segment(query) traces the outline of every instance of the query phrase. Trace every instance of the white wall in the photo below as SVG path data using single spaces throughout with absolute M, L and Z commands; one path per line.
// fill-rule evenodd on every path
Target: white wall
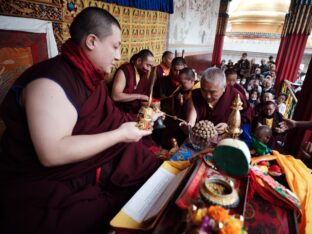
M 219 11 L 220 1 L 210 0 L 174 0 L 174 14 L 170 15 L 169 29 L 168 42 L 168 49 L 172 51 L 176 49 L 180 51 L 185 48 L 186 53 L 208 52 L 212 52 L 213 48 Z

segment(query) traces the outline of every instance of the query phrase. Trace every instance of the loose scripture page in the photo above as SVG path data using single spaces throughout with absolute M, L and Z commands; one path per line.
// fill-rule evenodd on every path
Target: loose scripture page
M 169 185 L 159 198 L 147 215 L 145 216 L 144 221 L 145 222 L 146 222 L 153 218 L 157 216 L 158 212 L 159 213 L 166 203 L 171 196 L 176 190 L 180 184 L 188 170 L 186 168 L 185 170 L 181 172 L 173 178 Z
M 187 169 L 183 171 L 176 175 L 166 169 L 167 168 L 160 167 L 148 180 L 135 194 L 127 203 L 121 210 L 136 221 L 136 222 L 141 223 L 154 216 L 158 213 L 174 191 L 177 187 L 185 174 Z

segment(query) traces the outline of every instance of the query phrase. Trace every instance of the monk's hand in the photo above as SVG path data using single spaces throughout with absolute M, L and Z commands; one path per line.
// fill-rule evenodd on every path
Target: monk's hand
M 179 123 L 179 126 L 182 127 L 184 126 L 191 127 L 191 124 L 186 121 L 183 121 Z
M 177 100 L 179 100 L 183 99 L 183 94 L 179 93 L 176 97 Z
M 152 117 L 153 123 L 155 121 L 160 117 L 163 119 L 165 119 L 165 113 L 160 111 L 159 109 L 153 109 L 153 111 L 151 115 L 151 119 Z
M 226 130 L 228 126 L 227 123 L 220 123 L 216 125 L 215 128 L 218 133 L 218 134 L 222 134 L 225 133 Z
M 190 132 L 192 128 L 191 124 L 185 121 L 182 122 L 181 123 L 180 121 L 179 126 L 186 135 L 188 135 Z
M 122 142 L 127 142 L 125 143 L 131 142 L 135 142 L 139 141 L 142 137 L 149 135 L 152 133 L 150 130 L 142 130 L 137 127 L 137 122 L 127 122 L 125 123 L 124 123 L 117 129 L 121 131 L 122 139 L 123 137 Z
M 280 127 L 276 127 L 275 130 L 277 133 L 283 133 L 289 129 L 282 123 L 284 122 L 282 122 L 278 124 L 279 126 Z
M 277 127 L 274 129 L 276 133 L 281 133 L 285 132 L 285 129 L 278 127 Z
M 294 120 L 288 119 L 284 119 L 282 123 L 280 124 L 281 128 L 290 129 L 295 128 L 296 126 L 296 121 Z
M 148 101 L 149 97 L 147 95 L 141 94 L 134 94 L 137 95 L 137 100 Z

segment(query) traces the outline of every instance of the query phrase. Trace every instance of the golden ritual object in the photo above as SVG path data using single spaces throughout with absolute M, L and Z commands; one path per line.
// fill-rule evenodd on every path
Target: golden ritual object
M 137 127 L 142 130 L 153 130 L 153 123 L 152 116 L 153 110 L 151 106 L 152 100 L 152 92 L 156 77 L 156 69 L 154 66 L 149 74 L 149 79 L 151 78 L 152 83 L 151 84 L 152 87 L 151 88 L 148 102 L 143 103 L 140 109 L 139 108 L 138 118 L 138 122 Z
M 177 152 L 178 152 L 179 148 L 178 143 L 176 139 L 177 138 L 171 138 L 171 148 L 170 150 L 165 152 L 164 154 L 160 155 L 160 158 L 164 160 L 170 160 L 171 157 Z
M 153 122 L 152 117 L 153 109 L 150 107 L 146 107 L 142 106 L 139 111 L 138 116 L 138 120 L 137 127 L 142 130 L 153 130 Z
M 213 123 L 207 120 L 202 120 L 198 122 L 197 122 L 193 128 L 191 130 L 189 134 L 189 138 L 192 145 L 195 149 L 203 149 L 207 148 L 217 141 L 218 134 Z
M 240 135 L 242 133 L 242 129 L 240 128 L 241 124 L 241 117 L 240 110 L 244 109 L 243 108 L 242 106 L 243 104 L 240 98 L 239 94 L 238 94 L 232 103 L 231 107 L 232 111 L 229 117 L 228 122 L 228 127 L 226 131 L 226 136 L 228 137 L 237 139 Z
M 238 206 L 239 202 L 239 197 L 237 192 L 234 188 L 234 184 L 232 180 L 229 182 L 219 178 L 213 177 L 209 177 L 211 178 L 206 178 L 200 188 L 200 194 L 204 201 L 212 205 L 217 205 L 222 206 L 225 208 L 234 208 Z
M 158 103 L 153 103 L 152 101 L 153 89 L 157 76 L 156 71 L 156 67 L 153 67 L 150 72 L 149 75 L 149 79 L 151 82 L 150 89 L 149 100 L 146 102 L 142 102 L 142 105 L 140 109 L 139 108 L 138 118 L 138 122 L 137 127 L 142 130 L 153 130 L 153 118 L 152 120 L 153 108 L 156 112 L 155 107 L 159 112 L 160 106 L 160 102 Z
M 169 151 L 170 156 L 173 156 L 179 149 L 178 143 L 176 139 L 177 138 L 171 138 L 171 143 L 172 147 Z

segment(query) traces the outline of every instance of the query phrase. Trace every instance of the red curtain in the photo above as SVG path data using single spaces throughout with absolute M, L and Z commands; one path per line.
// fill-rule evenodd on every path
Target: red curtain
M 312 59 L 311 59 L 307 73 L 302 88 L 296 108 L 294 114 L 293 119 L 298 121 L 312 121 L 312 94 L 311 90 L 312 84 Z M 310 140 L 311 135 L 311 131 L 303 129 L 297 128 L 290 131 L 287 138 L 285 145 L 287 152 L 292 155 L 296 156 L 298 155 L 300 146 L 305 142 Z M 304 39 L 301 40 L 304 41 Z
M 293 58 L 293 60 L 294 66 L 292 66 L 293 70 L 292 70 L 288 73 L 293 74 L 294 74 L 294 81 L 297 77 L 298 69 L 299 69 L 304 53 L 305 48 L 307 43 L 308 37 L 310 35 L 305 35 L 301 34 L 303 35 L 299 35 L 297 47 L 297 49 L 295 49 L 296 54 L 295 55 Z
M 281 57 L 282 57 L 285 46 L 286 40 L 285 36 L 283 36 L 281 37 L 281 41 L 280 43 L 278 52 L 276 60 L 276 68 L 278 68 L 280 64 L 281 59 L 282 61 Z
M 293 82 L 296 80 L 299 68 L 303 55 L 307 40 L 309 35 L 303 34 L 291 34 L 286 36 L 282 38 L 279 50 L 277 62 L 277 74 L 276 85 L 277 90 L 279 90 L 282 80 L 286 79 Z

